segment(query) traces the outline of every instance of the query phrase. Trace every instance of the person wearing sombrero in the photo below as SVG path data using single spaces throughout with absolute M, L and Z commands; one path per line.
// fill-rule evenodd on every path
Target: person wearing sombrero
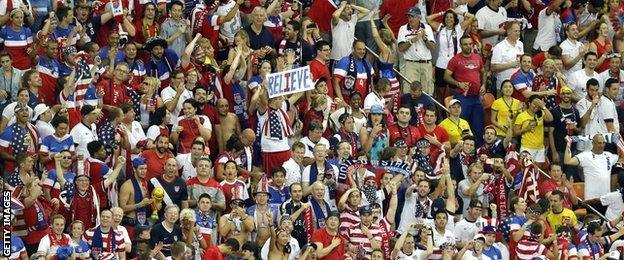
M 149 58 L 145 65 L 146 73 L 147 76 L 155 77 L 161 79 L 161 87 L 165 87 L 169 85 L 170 79 L 170 75 L 177 67 L 179 56 L 173 51 L 168 49 L 168 44 L 166 40 L 158 37 L 147 39 L 143 49 L 150 53 Z

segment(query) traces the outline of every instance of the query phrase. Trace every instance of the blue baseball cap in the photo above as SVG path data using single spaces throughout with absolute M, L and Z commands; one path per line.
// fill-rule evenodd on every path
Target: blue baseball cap
M 407 15 L 414 16 L 416 15 L 421 16 L 421 10 L 417 7 L 412 7 L 408 10 Z
M 371 114 L 383 114 L 384 112 L 383 108 L 382 106 L 378 104 L 375 104 L 371 106 L 370 111 Z
M 132 163 L 134 168 L 137 168 L 142 165 L 146 165 L 146 162 L 144 158 L 142 157 L 138 157 L 134 159 L 133 158 Z

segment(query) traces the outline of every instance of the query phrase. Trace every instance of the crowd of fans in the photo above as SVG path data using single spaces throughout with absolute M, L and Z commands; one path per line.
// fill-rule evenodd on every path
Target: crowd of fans
M 96 1 L 0 0 L 0 150 L 4 214 L 3 241 L 8 259 L 498 259 L 624 259 L 624 141 L 620 135 L 624 114 L 624 4 L 619 0 L 268 0 L 112 0 Z M 309 66 L 314 89 L 269 98 L 269 74 Z

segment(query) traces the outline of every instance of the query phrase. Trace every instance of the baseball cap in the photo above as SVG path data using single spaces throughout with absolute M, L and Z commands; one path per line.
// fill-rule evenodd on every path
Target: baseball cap
M 16 112 L 23 109 L 28 109 L 28 106 L 24 104 L 20 103 L 16 103 L 16 105 L 14 109 L 15 113 Z
M 564 93 L 573 93 L 573 91 L 570 87 L 566 86 L 562 86 L 564 87 L 561 87 L 559 95 L 562 95 Z
M 84 116 L 90 113 L 95 111 L 98 112 L 101 110 L 96 107 L 91 105 L 89 105 L 86 104 L 82 106 L 81 111 L 81 115 Z
M 146 162 L 144 158 L 142 157 L 138 157 L 132 160 L 132 164 L 134 168 L 137 168 L 142 165 L 146 165 Z
M 457 103 L 461 103 L 460 104 L 462 103 L 457 99 L 451 99 L 449 102 L 448 106 L 450 107 L 451 106 Z
M 488 225 L 483 228 L 481 233 L 486 234 L 495 234 L 496 232 L 496 228 L 494 226 Z
M 359 210 L 360 215 L 368 214 L 372 214 L 372 208 L 369 206 L 362 206 L 364 207 L 360 207 Z
M 335 217 L 339 219 L 340 219 L 340 213 L 337 211 L 332 211 L 328 213 L 328 217 L 326 218 Z
M 424 139 L 420 139 L 416 144 L 416 147 L 421 148 L 426 148 L 430 146 L 430 144 L 428 140 L 423 138 Z
M 479 233 L 477 233 L 474 238 L 474 240 L 481 239 L 485 242 L 485 236 L 483 234 Z
M 371 114 L 383 114 L 383 108 L 382 106 L 378 104 L 375 104 L 371 106 L 370 111 Z
M 33 120 L 37 120 L 40 115 L 41 115 L 50 109 L 46 104 L 38 104 L 34 109 Z
M 421 10 L 417 7 L 412 7 L 408 10 L 407 15 L 413 16 L 417 15 L 420 16 L 421 14 Z

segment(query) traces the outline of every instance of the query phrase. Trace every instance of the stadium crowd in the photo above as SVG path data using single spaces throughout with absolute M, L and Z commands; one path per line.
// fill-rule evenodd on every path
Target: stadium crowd
M 620 135 L 624 118 L 624 3 L 617 0 L 217 0 L 0 0 L 0 150 L 3 198 L 3 257 L 17 259 L 400 259 L 624 259 L 624 141 Z M 311 81 L 288 78 L 303 71 Z M 288 81 L 292 90 L 276 82 L 280 79 Z

